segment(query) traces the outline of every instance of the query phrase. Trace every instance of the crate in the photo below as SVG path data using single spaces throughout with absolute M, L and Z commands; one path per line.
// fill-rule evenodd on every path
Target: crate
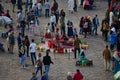
M 77 62 L 76 60 L 76 66 L 93 66 L 93 61 L 92 60 L 82 61 L 78 60 Z

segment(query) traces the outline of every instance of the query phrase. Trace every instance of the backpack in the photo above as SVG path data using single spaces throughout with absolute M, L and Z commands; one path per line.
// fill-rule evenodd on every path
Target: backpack
M 40 59 L 36 61 L 36 65 L 38 66 L 42 66 L 42 63 Z
M 19 57 L 22 57 L 22 55 L 26 54 L 25 53 L 25 47 L 22 47 L 22 45 L 20 45 L 19 53 L 18 54 Z M 24 54 L 23 53 L 22 54 L 20 50 L 23 48 L 24 49 Z

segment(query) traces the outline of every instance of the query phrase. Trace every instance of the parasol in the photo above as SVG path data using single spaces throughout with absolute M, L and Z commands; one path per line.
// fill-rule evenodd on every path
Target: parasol
M 5 16 L 0 16 L 0 25 L 8 24 L 12 23 L 12 20 L 9 18 Z

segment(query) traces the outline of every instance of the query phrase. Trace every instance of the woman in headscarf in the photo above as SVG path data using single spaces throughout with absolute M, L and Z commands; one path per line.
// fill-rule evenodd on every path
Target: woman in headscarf
M 68 37 L 73 37 L 73 23 L 70 21 L 68 21 L 67 24 L 68 28 L 67 26 L 68 30 L 67 28 L 68 32 L 67 33 Z
M 120 51 L 115 51 L 112 58 L 112 70 L 114 74 L 118 72 L 119 70 L 120 72 Z
M 74 4 L 74 0 L 68 0 L 68 6 L 69 10 L 68 8 L 69 12 L 73 13 Z

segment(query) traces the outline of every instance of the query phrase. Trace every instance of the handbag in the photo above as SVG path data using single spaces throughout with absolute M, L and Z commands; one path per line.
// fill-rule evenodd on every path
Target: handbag
M 19 50 L 19 52 L 18 56 L 21 57 L 23 55 Z

